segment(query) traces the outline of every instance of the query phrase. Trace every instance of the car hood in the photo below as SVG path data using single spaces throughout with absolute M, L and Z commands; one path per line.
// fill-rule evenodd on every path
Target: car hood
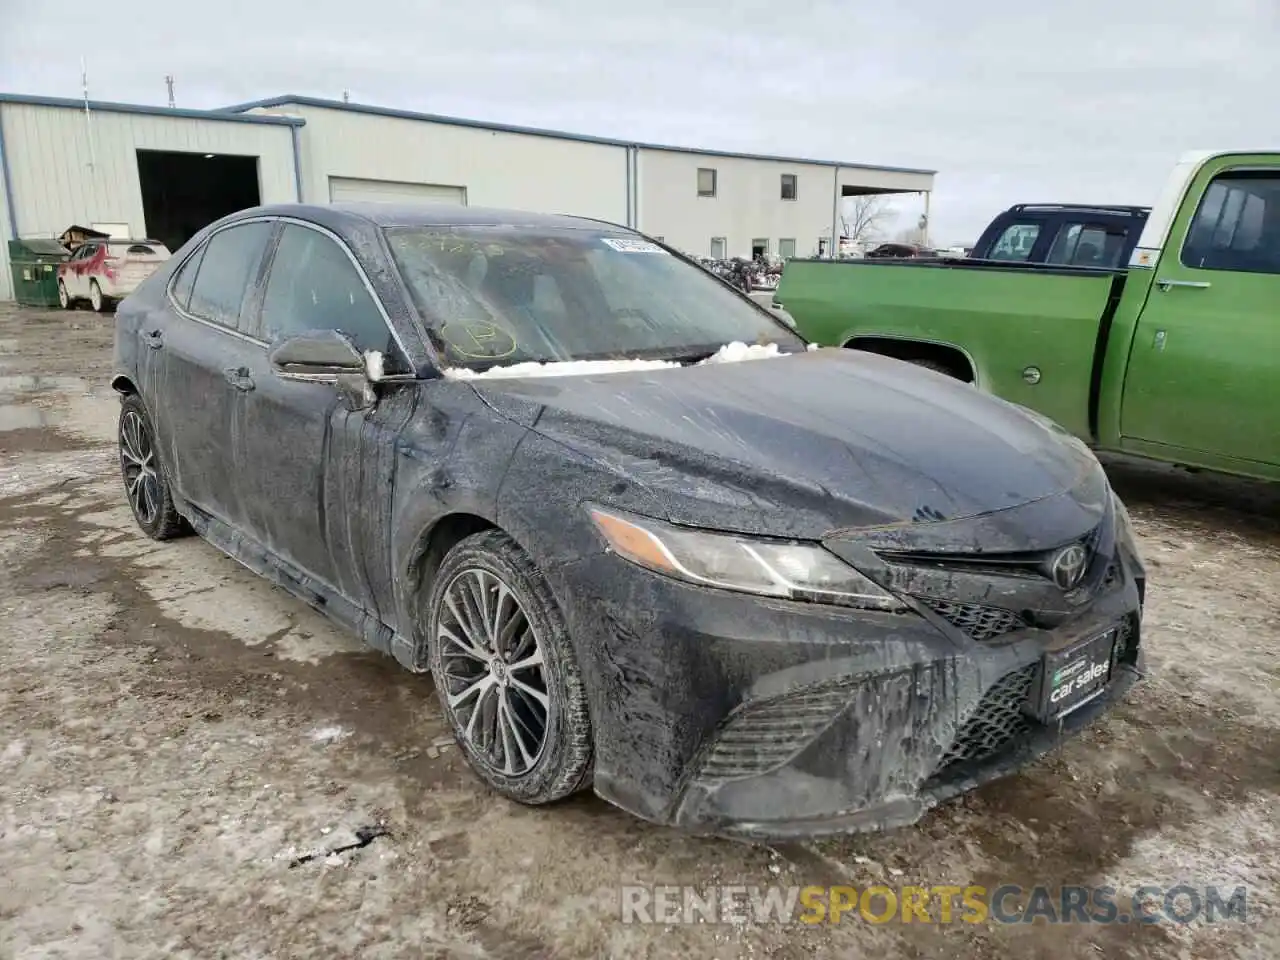
M 470 380 L 489 405 L 617 473 L 620 491 L 632 483 L 655 496 L 669 521 L 727 530 L 782 536 L 820 537 L 841 528 L 955 520 L 1006 509 L 1070 491 L 1100 469 L 1091 452 L 1048 421 L 952 379 L 896 360 L 856 351 L 828 349 L 770 359 L 600 375 Z

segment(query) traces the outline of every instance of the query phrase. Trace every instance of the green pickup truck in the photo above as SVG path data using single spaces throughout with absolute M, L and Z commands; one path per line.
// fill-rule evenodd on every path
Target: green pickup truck
M 1112 268 L 978 259 L 900 260 L 791 260 L 786 267 L 776 297 L 808 340 L 888 355 L 930 367 L 1048 416 L 1098 449 L 1280 481 L 1280 152 L 1214 151 L 1187 155 L 1176 167 L 1144 225 L 1126 266 Z

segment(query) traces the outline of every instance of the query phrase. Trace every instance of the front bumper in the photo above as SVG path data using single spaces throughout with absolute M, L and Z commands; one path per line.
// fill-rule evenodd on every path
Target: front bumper
M 890 614 L 759 598 L 699 588 L 641 570 L 614 555 L 596 556 L 559 572 L 574 600 L 565 606 L 588 684 L 596 741 L 596 790 L 601 796 L 648 820 L 699 832 L 750 839 L 794 838 L 906 825 L 943 800 L 1018 768 L 1092 721 L 1117 701 L 1144 670 L 1141 642 L 1141 567 L 1136 557 L 1116 547 L 1107 575 L 1087 604 L 1049 626 L 1028 622 L 990 637 L 989 623 L 919 604 L 912 614 Z M 1045 652 L 1063 649 L 1122 623 L 1110 684 L 1103 694 L 1049 727 L 1024 711 Z

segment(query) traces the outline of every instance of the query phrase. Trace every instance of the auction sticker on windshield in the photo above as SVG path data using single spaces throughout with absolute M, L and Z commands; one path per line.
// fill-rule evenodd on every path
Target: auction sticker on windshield
M 666 254 L 665 250 L 656 244 L 649 241 L 626 238 L 602 238 L 603 243 L 615 250 L 625 253 L 647 253 Z

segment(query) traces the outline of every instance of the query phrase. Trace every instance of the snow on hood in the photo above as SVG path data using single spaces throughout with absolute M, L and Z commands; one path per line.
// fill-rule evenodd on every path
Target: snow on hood
M 483 371 L 476 371 L 465 368 L 446 368 L 443 375 L 452 379 L 487 379 L 601 374 L 678 367 L 682 365 L 674 361 L 635 359 L 611 360 L 528 362 L 489 368 Z M 735 341 L 722 346 L 711 356 L 698 362 L 698 365 L 736 362 L 785 356 L 776 343 L 761 345 Z M 820 348 L 816 343 L 807 345 L 810 351 Z

